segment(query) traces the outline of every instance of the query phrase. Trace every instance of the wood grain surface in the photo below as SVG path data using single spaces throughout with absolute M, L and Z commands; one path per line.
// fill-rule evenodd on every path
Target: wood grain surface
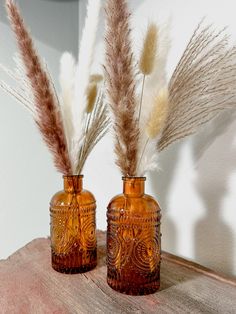
M 162 256 L 161 281 L 161 290 L 153 295 L 137 297 L 123 295 L 112 290 L 106 283 L 105 248 L 105 234 L 98 231 L 98 245 L 99 255 L 98 265 L 96 269 L 88 273 L 75 275 L 67 275 L 58 273 L 51 268 L 50 253 L 50 239 L 36 239 L 15 253 L 6 260 L 0 261 L 0 313 L 7 314 L 69 314 L 77 313 L 90 314 L 147 313 L 219 313 L 224 314 L 229 313 L 236 314 L 236 280 L 222 276 L 199 265 L 187 261 L 164 252 Z

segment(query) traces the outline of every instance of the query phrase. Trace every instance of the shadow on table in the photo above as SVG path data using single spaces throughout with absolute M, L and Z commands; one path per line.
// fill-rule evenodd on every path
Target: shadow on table
M 97 243 L 98 243 L 97 247 L 97 251 L 98 257 L 97 256 L 98 263 L 97 267 L 99 268 L 106 265 L 106 232 L 104 231 L 98 231 L 97 234 Z
M 198 265 L 194 266 L 192 265 L 190 261 L 191 267 L 188 267 L 188 262 L 185 260 L 174 255 L 167 253 L 163 252 L 162 255 L 163 255 L 161 267 L 161 286 L 159 291 L 164 291 L 178 286 L 186 283 L 195 279 L 200 276 L 202 276 L 201 272 L 194 270 L 194 268 L 198 268 Z
M 170 262 L 165 258 L 164 254 L 165 255 L 169 253 L 163 253 L 163 258 L 161 265 L 161 286 L 159 291 L 163 291 L 193 279 L 202 274 L 198 273 L 197 273 L 190 270 L 187 275 L 186 277 L 186 272 L 183 273 L 183 267 L 175 263 L 175 256 L 170 254 L 171 258 L 174 260 Z M 106 240 L 104 236 L 105 232 L 98 231 L 100 232 L 97 233 L 98 245 L 97 249 L 98 255 L 98 264 L 96 269 L 106 266 Z

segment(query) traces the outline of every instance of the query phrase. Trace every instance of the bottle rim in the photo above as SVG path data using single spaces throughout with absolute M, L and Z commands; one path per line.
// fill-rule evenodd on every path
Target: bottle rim
M 146 177 L 143 177 L 139 176 L 141 177 L 137 176 L 123 176 L 122 179 L 124 181 L 129 181 L 133 180 L 142 181 L 146 181 Z
M 85 176 L 83 175 L 63 175 L 64 180 L 66 178 L 82 178 Z

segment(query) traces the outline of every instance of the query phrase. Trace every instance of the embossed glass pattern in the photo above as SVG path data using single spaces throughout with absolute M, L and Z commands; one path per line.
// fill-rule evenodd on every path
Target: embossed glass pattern
M 123 194 L 119 195 L 112 199 L 108 207 L 107 218 L 108 222 L 107 239 L 107 267 L 108 265 L 107 278 L 108 284 L 114 289 L 120 292 L 132 295 L 143 295 L 153 293 L 159 289 L 160 283 L 161 238 L 160 229 L 160 221 L 161 217 L 159 205 L 151 196 L 144 194 L 144 190 L 145 178 L 123 178 L 124 184 Z
M 52 266 L 55 270 L 64 273 L 79 273 L 88 271 L 92 269 L 96 266 L 97 262 L 96 224 L 95 219 L 96 202 L 93 195 L 89 192 L 83 189 L 82 184 L 83 176 L 64 176 L 64 191 L 58 192 L 52 199 L 50 205 L 51 227 L 51 240 Z

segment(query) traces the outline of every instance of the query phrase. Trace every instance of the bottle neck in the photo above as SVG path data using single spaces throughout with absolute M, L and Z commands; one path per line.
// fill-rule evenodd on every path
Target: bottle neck
M 80 193 L 82 191 L 83 187 L 83 175 L 74 175 L 70 176 L 64 176 L 64 188 L 65 192 L 74 194 L 75 193 Z
M 137 197 L 143 196 L 145 191 L 145 182 L 146 178 L 144 177 L 123 177 L 123 193 L 128 196 Z

